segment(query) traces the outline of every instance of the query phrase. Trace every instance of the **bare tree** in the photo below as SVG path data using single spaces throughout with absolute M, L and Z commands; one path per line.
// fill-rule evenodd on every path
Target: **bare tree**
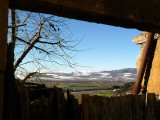
M 57 65 L 62 66 L 67 65 L 73 68 L 75 64 L 73 60 L 72 51 L 76 51 L 75 47 L 78 43 L 79 45 L 79 40 L 72 40 L 72 34 L 68 27 L 64 18 L 60 18 L 53 15 L 49 15 L 40 13 L 24 12 L 26 11 L 15 10 L 11 9 L 9 14 L 10 18 L 8 28 L 9 28 L 8 41 L 12 50 L 11 55 L 12 59 L 14 59 L 14 72 L 17 73 L 19 72 L 24 73 L 28 73 L 25 76 L 24 81 L 25 81 L 32 76 L 38 72 L 43 68 L 44 69 L 55 68 Z M 32 71 L 32 73 L 29 72 Z

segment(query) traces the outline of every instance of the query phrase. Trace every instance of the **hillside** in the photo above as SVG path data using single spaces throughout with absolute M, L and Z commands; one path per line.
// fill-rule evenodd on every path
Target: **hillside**
M 115 70 L 107 71 L 91 72 L 79 72 L 81 71 L 73 72 L 60 72 L 46 73 L 42 75 L 40 75 L 40 78 L 44 80 L 52 81 L 69 80 L 87 80 L 85 81 L 89 80 L 100 81 L 98 80 L 104 81 L 102 80 L 107 81 L 117 81 L 130 82 L 134 82 L 136 79 L 137 73 L 137 69 L 135 68 L 124 68 L 126 69 Z

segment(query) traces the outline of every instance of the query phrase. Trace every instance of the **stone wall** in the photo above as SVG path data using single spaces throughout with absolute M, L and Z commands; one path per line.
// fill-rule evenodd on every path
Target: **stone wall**
M 160 36 L 159 34 L 155 34 L 153 43 L 151 49 L 150 47 L 149 58 L 147 63 L 146 72 L 145 70 L 145 75 L 143 77 L 142 87 L 145 89 L 147 89 L 147 92 L 153 92 L 158 95 L 160 91 Z M 140 44 L 141 49 L 136 63 L 137 67 L 137 73 L 140 67 L 140 65 L 142 61 L 142 56 L 143 52 L 146 42 L 148 34 L 149 33 L 145 32 L 141 34 L 140 35 L 135 37 L 133 40 L 134 43 L 136 44 Z

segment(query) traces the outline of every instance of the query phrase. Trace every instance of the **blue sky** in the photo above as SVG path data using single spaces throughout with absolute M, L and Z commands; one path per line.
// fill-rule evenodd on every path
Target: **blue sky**
M 79 40 L 83 39 L 82 40 L 78 46 L 75 48 L 78 50 L 82 50 L 81 52 L 77 52 L 73 53 L 74 57 L 73 58 L 75 62 L 79 65 L 74 68 L 70 68 L 65 66 L 55 66 L 51 63 L 45 64 L 47 63 L 41 63 L 50 68 L 51 66 L 52 70 L 50 71 L 61 71 L 66 72 L 81 71 L 94 71 L 113 70 L 127 68 L 136 68 L 136 61 L 140 50 L 140 46 L 133 44 L 132 39 L 136 36 L 143 32 L 135 29 L 128 29 L 101 24 L 87 22 L 78 20 L 68 19 L 66 17 L 66 22 L 69 28 L 72 33 L 72 39 L 74 40 L 78 39 Z M 25 66 L 25 68 L 29 69 L 29 71 L 36 71 L 39 66 L 37 66 L 30 64 Z M 23 62 L 30 60 L 28 56 Z M 66 34 L 68 33 L 67 31 Z M 85 50 L 87 51 L 82 51 Z
M 77 49 L 82 50 L 91 49 L 83 52 L 78 52 L 75 57 L 75 60 L 79 65 L 84 66 L 89 66 L 87 67 L 76 67 L 75 69 L 63 68 L 62 69 L 62 70 L 69 71 L 93 71 L 110 70 L 126 68 L 136 68 L 136 61 L 140 50 L 140 46 L 134 44 L 132 41 L 133 38 L 143 32 L 135 29 L 128 29 L 117 27 L 102 24 L 92 23 L 76 20 L 74 20 L 68 19 L 68 25 L 73 34 L 73 39 L 79 39 L 84 38 L 81 42 L 77 47 Z

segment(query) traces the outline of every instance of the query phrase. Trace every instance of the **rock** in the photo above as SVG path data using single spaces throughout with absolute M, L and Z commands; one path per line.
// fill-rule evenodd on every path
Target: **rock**
M 154 39 L 153 46 L 152 44 L 153 48 L 152 47 L 151 52 L 149 54 L 149 58 L 152 58 L 153 56 L 153 60 L 151 59 L 148 60 L 147 66 L 144 77 L 143 78 L 142 86 L 146 86 L 147 83 L 147 92 L 153 92 L 157 95 L 159 94 L 160 90 L 160 36 L 159 34 L 155 34 Z M 139 70 L 141 62 L 142 62 L 142 57 L 144 48 L 146 43 L 145 43 L 147 39 L 147 34 L 149 33 L 145 32 L 141 34 L 140 35 L 135 37 L 133 40 L 133 42 L 137 44 L 141 44 L 141 50 L 138 57 L 136 64 L 137 66 L 137 71 Z M 154 47 L 155 45 L 155 49 L 154 51 Z
M 142 44 L 146 42 L 148 34 L 148 32 L 144 32 L 142 33 L 138 36 L 135 37 L 132 41 L 136 44 Z
M 138 44 L 142 44 L 146 43 L 148 35 L 148 32 L 145 32 L 141 33 L 138 37 L 137 35 L 134 39 L 133 37 L 133 41 L 132 39 L 133 43 Z M 154 37 L 154 39 L 156 39 L 160 37 L 160 35 L 156 33 Z

